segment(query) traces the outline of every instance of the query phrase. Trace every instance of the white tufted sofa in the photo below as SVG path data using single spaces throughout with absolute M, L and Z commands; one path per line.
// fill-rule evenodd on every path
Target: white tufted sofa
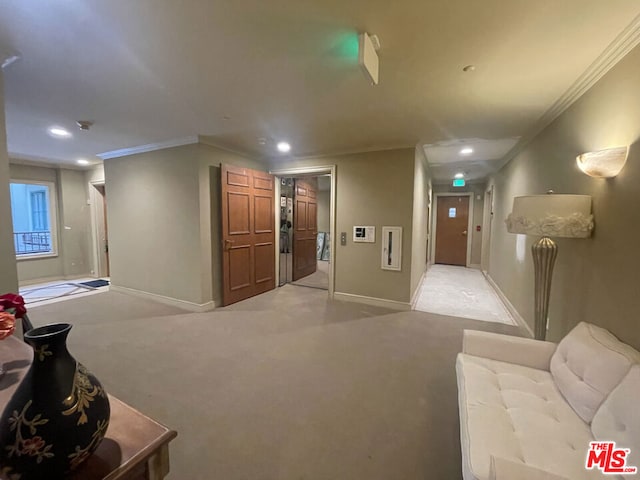
M 458 354 L 456 368 L 458 382 L 463 480 L 541 480 L 640 479 L 640 474 L 626 476 L 604 475 L 598 470 L 585 470 L 585 462 L 590 441 L 615 441 L 617 447 L 631 448 L 627 465 L 640 467 L 640 353 L 617 339 L 605 329 L 581 322 L 559 344 L 465 329 L 462 353 Z

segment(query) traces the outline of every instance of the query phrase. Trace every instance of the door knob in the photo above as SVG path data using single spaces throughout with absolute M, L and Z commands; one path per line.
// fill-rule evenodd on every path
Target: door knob
M 233 243 L 233 241 L 229 240 L 225 240 L 224 243 L 224 249 L 227 250 L 231 249 L 231 247 Z
M 465 236 L 466 236 L 468 232 L 466 231 L 468 230 L 466 230 L 461 233 Z

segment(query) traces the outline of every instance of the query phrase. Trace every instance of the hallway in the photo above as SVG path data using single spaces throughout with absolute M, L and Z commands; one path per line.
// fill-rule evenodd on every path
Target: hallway
M 464 267 L 435 264 L 428 270 L 415 305 L 415 310 L 426 312 L 505 324 L 510 325 L 516 324 L 498 296 L 479 270 Z

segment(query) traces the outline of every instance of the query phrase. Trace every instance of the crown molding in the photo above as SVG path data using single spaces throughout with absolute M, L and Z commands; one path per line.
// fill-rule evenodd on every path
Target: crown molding
M 180 146 L 195 144 L 199 142 L 198 136 L 189 136 L 186 137 L 159 142 L 138 146 L 120 149 L 97 154 L 97 156 L 103 160 L 127 156 L 154 151 Z
M 536 123 L 502 159 L 498 166 L 498 170 L 518 155 L 535 138 L 548 126 L 563 113 L 592 87 L 633 49 L 640 43 L 640 14 L 632 21 L 587 68 L 565 92 L 543 115 Z

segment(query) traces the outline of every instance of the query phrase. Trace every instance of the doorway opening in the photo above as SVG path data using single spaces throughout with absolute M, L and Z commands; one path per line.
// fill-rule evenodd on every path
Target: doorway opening
M 279 276 L 278 287 L 288 283 L 299 286 L 328 290 L 329 286 L 330 254 L 330 226 L 329 217 L 331 190 L 331 176 L 325 175 L 279 178 L 280 190 Z
M 276 262 L 278 283 L 279 287 L 288 284 L 326 290 L 332 295 L 334 287 L 334 261 L 335 177 L 335 166 L 325 166 L 270 171 L 276 178 L 276 224 L 279 230 Z
M 107 217 L 107 203 L 105 183 L 90 183 L 90 199 L 92 207 L 91 214 L 93 245 L 94 249 L 93 260 L 94 267 L 92 273 L 95 276 L 99 278 L 109 278 L 110 274 Z

